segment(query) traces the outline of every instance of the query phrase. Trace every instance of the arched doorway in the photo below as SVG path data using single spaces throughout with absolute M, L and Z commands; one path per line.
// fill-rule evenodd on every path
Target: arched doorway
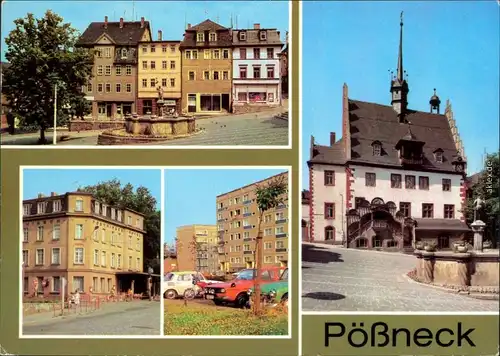
M 333 242 L 335 239 L 335 228 L 332 226 L 329 226 L 325 227 L 325 241 L 329 241 Z

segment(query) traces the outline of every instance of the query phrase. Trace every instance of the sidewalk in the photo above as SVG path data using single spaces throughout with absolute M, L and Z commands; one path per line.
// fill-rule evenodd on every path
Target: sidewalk
M 308 242 L 302 242 L 302 244 L 308 245 L 320 248 L 327 249 L 339 249 L 350 250 L 358 252 L 358 251 L 364 253 L 373 253 L 387 255 L 397 255 L 401 256 L 414 257 L 414 255 L 412 254 L 404 253 L 397 251 L 393 252 L 383 251 L 363 249 L 351 248 L 345 248 L 344 246 L 340 245 L 336 245 L 320 243 Z

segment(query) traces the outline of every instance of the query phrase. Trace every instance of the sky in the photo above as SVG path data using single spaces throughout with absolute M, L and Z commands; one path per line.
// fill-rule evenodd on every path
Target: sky
M 336 132 L 338 140 L 341 136 L 342 87 L 345 82 L 349 86 L 349 98 L 390 105 L 390 70 L 396 70 L 398 49 L 400 12 L 404 10 L 404 68 L 408 72 L 409 94 L 409 108 L 429 112 L 429 101 L 435 87 L 441 100 L 441 112 L 443 114 L 446 100 L 450 99 L 460 135 L 468 161 L 468 174 L 481 170 L 483 152 L 497 152 L 499 147 L 499 8 L 497 1 L 455 2 L 421 1 L 405 2 L 367 2 L 306 2 L 302 4 L 303 23 L 302 46 L 302 127 L 303 187 L 307 189 L 309 184 L 306 162 L 309 158 L 310 135 L 314 136 L 318 144 L 329 145 L 329 132 Z
M 23 176 L 23 200 L 28 199 L 36 198 L 39 193 L 44 193 L 47 197 L 52 191 L 61 194 L 68 192 L 75 191 L 80 187 L 90 185 L 94 185 L 100 182 L 111 180 L 116 178 L 124 185 L 130 182 L 135 188 L 143 186 L 149 189 L 151 194 L 157 201 L 157 209 L 161 210 L 161 169 L 25 169 Z
M 26 16 L 28 10 L 38 18 L 43 16 L 49 8 L 61 16 L 75 28 L 83 32 L 91 22 L 104 22 L 104 16 L 108 16 L 109 21 L 119 21 L 121 16 L 127 21 L 131 21 L 135 18 L 138 22 L 142 16 L 151 23 L 153 36 L 156 40 L 157 30 L 162 30 L 164 40 L 181 40 L 187 23 L 194 26 L 208 18 L 226 27 L 231 26 L 231 16 L 233 16 L 233 26 L 240 28 L 252 28 L 254 23 L 260 23 L 262 28 L 277 28 L 281 33 L 282 41 L 284 41 L 286 32 L 289 28 L 289 6 L 287 1 L 268 1 L 256 3 L 251 1 L 141 1 L 36 1 L 14 1 L 10 0 L 2 3 L 2 16 L 1 33 L 4 38 L 14 27 L 13 20 Z M 5 60 L 5 43 L 2 37 L 2 60 Z M 97 11 L 91 11 L 95 7 Z
M 173 244 L 176 234 L 176 227 L 195 224 L 216 225 L 216 197 L 220 195 L 286 171 L 282 169 L 186 169 L 172 170 L 166 169 L 165 178 L 164 241 L 169 244 Z

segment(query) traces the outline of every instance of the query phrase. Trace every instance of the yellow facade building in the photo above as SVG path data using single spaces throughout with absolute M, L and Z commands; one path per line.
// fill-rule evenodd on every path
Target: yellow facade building
M 158 39 L 154 41 L 139 42 L 138 59 L 138 88 L 137 111 L 139 115 L 145 115 L 149 113 L 158 116 L 157 101 L 159 97 L 159 86 L 161 88 L 166 111 L 174 110 L 180 113 L 181 109 L 181 60 L 180 41 L 163 40 L 162 35 L 162 31 L 158 31 Z
M 131 210 L 118 208 L 101 203 L 88 193 L 80 192 L 71 192 L 63 195 L 52 193 L 48 197 L 41 194 L 36 198 L 23 201 L 23 244 L 22 253 L 24 294 L 36 294 L 55 295 L 60 294 L 63 287 L 63 279 L 67 281 L 64 291 L 70 293 L 76 291 L 98 294 L 108 294 L 114 285 L 118 292 L 123 291 L 130 287 L 130 277 L 143 275 L 143 256 L 144 216 Z M 42 288 L 44 280 L 48 287 Z
M 218 269 L 217 228 L 215 225 L 186 225 L 177 228 L 176 239 L 177 265 L 180 271 L 197 271 L 209 274 L 216 273 Z

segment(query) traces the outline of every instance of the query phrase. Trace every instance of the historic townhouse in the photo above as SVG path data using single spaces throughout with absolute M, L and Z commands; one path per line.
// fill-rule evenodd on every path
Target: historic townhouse
M 119 22 L 109 22 L 106 15 L 103 22 L 94 22 L 89 25 L 78 41 L 76 45 L 93 49 L 95 56 L 91 80 L 84 89 L 87 99 L 92 101 L 92 119 L 97 120 L 110 120 L 123 119 L 126 114 L 136 112 L 135 101 L 137 97 L 137 49 L 139 41 L 151 41 L 150 24 L 142 18 L 141 21 L 131 22 L 124 21 L 122 17 Z
M 63 277 L 68 281 L 66 292 L 73 292 L 77 289 L 82 292 L 105 293 L 109 293 L 113 286 L 119 291 L 129 287 L 127 278 L 133 275 L 139 275 L 143 270 L 143 254 L 144 216 L 129 209 L 121 209 L 101 203 L 88 193 L 78 192 L 70 192 L 62 195 L 52 193 L 47 197 L 40 193 L 36 199 L 23 200 L 23 233 L 22 238 L 23 286 L 25 294 L 31 294 L 34 286 L 38 294 L 54 295 L 61 292 Z
M 217 230 L 215 225 L 185 225 L 177 228 L 176 237 L 177 268 L 182 271 L 198 271 L 204 273 L 215 273 L 218 269 Z
M 193 114 L 198 113 L 205 114 L 227 112 L 231 112 L 231 70 L 232 66 L 231 51 L 232 41 L 231 30 L 208 19 L 195 26 L 188 25 L 180 45 L 182 56 L 182 111 Z
M 265 29 L 260 27 L 260 24 L 254 24 L 254 29 L 243 29 L 233 30 L 233 89 L 232 93 L 233 101 L 233 112 L 237 113 L 244 112 L 256 111 L 262 108 L 267 108 L 281 105 L 281 75 L 279 54 L 283 45 L 280 39 L 280 32 L 275 29 Z
M 343 87 L 342 138 L 337 141 L 335 133 L 331 133 L 330 146 L 318 145 L 311 136 L 309 167 L 311 200 L 310 209 L 310 240 L 339 244 L 360 248 L 411 248 L 417 240 L 436 242 L 441 249 L 450 247 L 453 240 L 462 237 L 468 229 L 462 211 L 466 195 L 465 181 L 466 159 L 451 107 L 448 101 L 443 115 L 440 111 L 440 100 L 434 91 L 429 103 L 429 113 L 408 109 L 409 85 L 403 69 L 402 36 L 403 23 L 401 22 L 400 39 L 397 72 L 390 82 L 391 106 L 349 99 L 347 84 Z
M 219 271 L 234 272 L 242 269 L 255 267 L 255 255 L 256 239 L 258 232 L 258 206 L 256 202 L 256 190 L 258 185 L 265 184 L 277 176 L 273 176 L 265 180 L 256 182 L 224 194 L 217 196 L 217 223 L 219 250 Z M 274 209 L 268 211 L 264 214 L 262 223 L 263 235 L 263 250 L 264 266 L 286 266 L 288 262 L 288 244 L 289 236 L 288 225 L 289 217 L 288 202 Z M 288 183 L 288 172 L 280 173 Z
M 138 88 L 137 111 L 138 115 L 145 115 L 149 113 L 158 115 L 156 103 L 159 97 L 159 88 L 163 93 L 163 98 L 166 110 L 181 112 L 180 98 L 181 100 L 181 53 L 179 47 L 181 41 L 163 40 L 162 35 L 162 31 L 160 30 L 156 41 L 139 42 L 138 65 Z

